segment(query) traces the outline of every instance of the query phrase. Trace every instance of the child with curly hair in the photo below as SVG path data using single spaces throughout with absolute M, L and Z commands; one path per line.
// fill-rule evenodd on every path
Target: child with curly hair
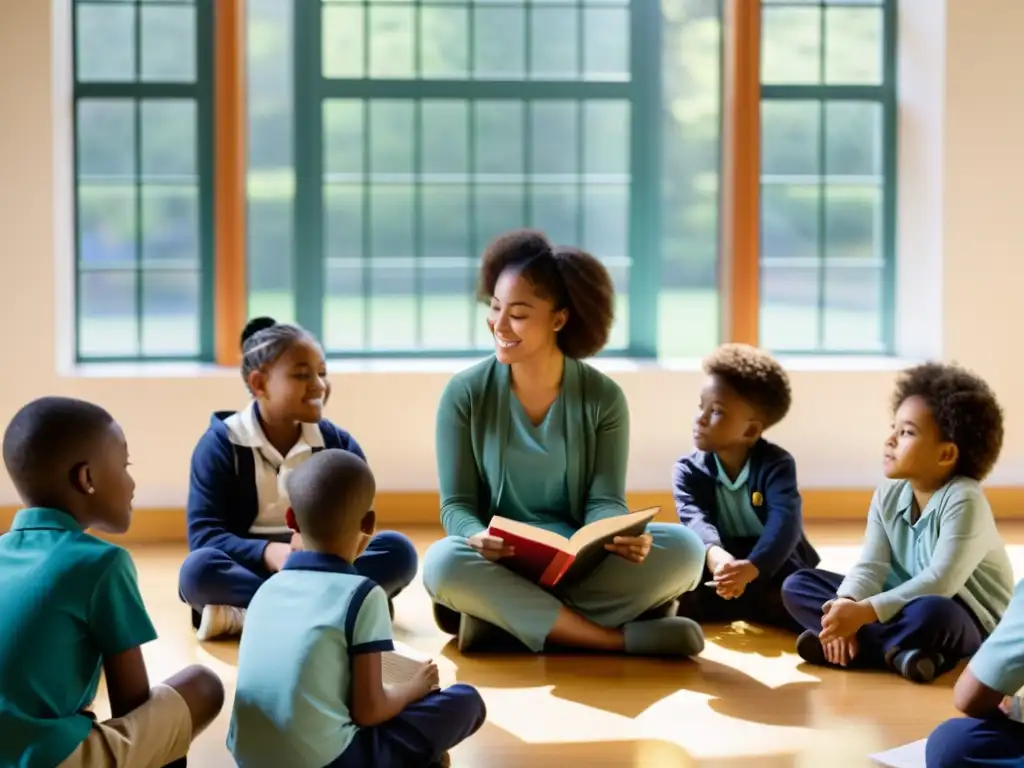
M 893 398 L 894 422 L 883 448 L 883 468 L 888 481 L 877 488 L 870 506 L 864 544 L 859 560 L 846 577 L 823 570 L 803 570 L 789 577 L 783 585 L 783 599 L 790 613 L 805 630 L 797 640 L 797 652 L 807 663 L 843 667 L 886 668 L 916 682 L 926 683 L 975 653 L 1008 608 L 1014 585 L 1011 564 L 980 483 L 996 463 L 1003 441 L 1003 413 L 991 388 L 981 378 L 955 365 L 929 363 L 906 370 L 899 379 Z
M 787 374 L 777 360 L 763 350 L 743 344 L 727 344 L 718 348 L 702 365 L 707 376 L 693 426 L 694 452 L 676 461 L 673 480 L 674 494 L 679 521 L 699 535 L 706 548 L 704 580 L 707 586 L 681 596 L 679 613 L 701 622 L 743 619 L 794 629 L 794 624 L 782 604 L 780 591 L 783 580 L 798 569 L 815 567 L 820 559 L 803 532 L 801 502 L 794 459 L 786 450 L 764 439 L 762 432 L 779 423 L 790 410 L 791 392 Z

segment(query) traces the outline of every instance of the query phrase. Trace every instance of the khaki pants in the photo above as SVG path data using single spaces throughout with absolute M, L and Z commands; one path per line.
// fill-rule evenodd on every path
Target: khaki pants
M 73 753 L 60 764 L 59 768 L 159 768 L 186 756 L 192 737 L 191 714 L 183 698 L 171 687 L 159 684 L 152 688 L 149 701 L 123 717 L 94 724 L 87 738 Z

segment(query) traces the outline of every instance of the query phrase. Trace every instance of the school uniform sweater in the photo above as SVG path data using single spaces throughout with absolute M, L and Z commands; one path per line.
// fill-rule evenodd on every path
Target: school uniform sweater
M 755 502 L 751 506 L 764 528 L 748 557 L 764 577 L 772 577 L 788 560 L 800 568 L 814 568 L 820 561 L 820 557 L 806 537 L 802 523 L 802 502 L 797 483 L 795 461 L 789 453 L 780 447 L 762 438 L 752 447 L 748 460 L 747 490 Z M 719 470 L 714 454 L 698 450 L 679 459 L 674 466 L 673 481 L 674 497 L 680 522 L 696 532 L 708 548 L 712 546 L 723 546 L 716 492 Z
M 254 402 L 242 412 L 220 411 L 213 414 L 208 428 L 198 443 L 192 455 L 188 498 L 186 509 L 187 533 L 190 552 L 205 547 L 219 549 L 240 565 L 260 571 L 267 540 L 259 536 L 260 526 L 253 527 L 261 513 L 258 474 L 280 473 L 281 467 L 267 467 L 259 430 L 251 425 L 258 417 L 258 409 Z M 358 443 L 349 433 L 325 419 L 315 424 L 304 424 L 301 438 L 308 453 L 314 453 L 324 449 L 348 450 L 366 461 L 366 457 Z

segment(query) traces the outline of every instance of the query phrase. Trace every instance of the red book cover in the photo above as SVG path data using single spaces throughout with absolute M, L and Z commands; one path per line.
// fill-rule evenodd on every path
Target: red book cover
M 652 508 L 624 515 L 602 519 L 581 528 L 571 538 L 527 524 L 498 516 L 491 519 L 488 532 L 515 549 L 515 555 L 500 562 L 531 581 L 551 589 L 568 577 L 580 578 L 597 566 L 607 553 L 604 546 L 617 536 L 639 536 L 661 508 Z

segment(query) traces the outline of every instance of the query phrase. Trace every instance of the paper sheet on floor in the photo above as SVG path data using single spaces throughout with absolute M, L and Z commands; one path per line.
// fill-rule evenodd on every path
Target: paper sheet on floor
M 889 768 L 925 768 L 925 751 L 926 739 L 922 739 L 884 752 L 871 755 L 871 760 L 877 764 Z

